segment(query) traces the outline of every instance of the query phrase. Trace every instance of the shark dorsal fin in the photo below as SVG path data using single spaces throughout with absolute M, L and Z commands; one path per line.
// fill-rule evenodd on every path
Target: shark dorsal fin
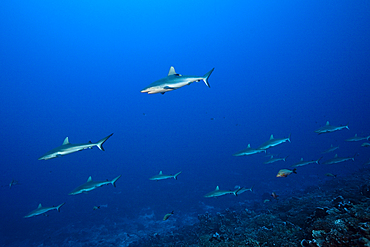
M 248 144 L 247 148 L 251 148 L 250 144 Z
M 331 144 L 331 147 L 333 147 L 333 144 Z
M 173 66 L 171 66 L 169 71 L 168 76 L 175 75 L 176 75 L 176 74 L 175 70 Z
M 92 181 L 92 177 L 90 175 L 87 181 L 88 182 Z
M 270 140 L 274 139 L 273 134 L 270 136 Z
M 219 186 L 216 186 L 216 190 L 215 188 L 216 191 L 219 190 Z
M 65 139 L 66 140 L 64 140 L 62 145 L 64 145 L 69 144 L 69 140 L 67 136 Z
M 337 158 L 338 156 L 339 155 L 335 154 L 334 158 Z
M 329 126 L 330 125 L 328 120 L 326 123 L 326 126 Z
M 161 170 L 159 173 L 159 175 L 162 175 L 163 174 Z
M 303 161 L 303 159 L 302 157 L 300 161 Z
M 357 137 L 357 134 L 355 134 L 355 137 Z
M 42 207 L 42 206 L 41 202 L 38 206 L 38 209 Z

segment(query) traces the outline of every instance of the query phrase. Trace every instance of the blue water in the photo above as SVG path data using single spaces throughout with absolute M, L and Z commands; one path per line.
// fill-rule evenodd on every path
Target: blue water
M 370 134 L 369 84 L 370 74 L 370 3 L 366 1 L 277 1 L 58 1 L 19 1 L 0 2 L 0 83 L 1 115 L 0 231 L 1 245 L 31 245 L 44 241 L 49 232 L 61 231 L 60 236 L 71 237 L 66 229 L 89 232 L 94 226 L 109 226 L 125 221 L 147 223 L 144 215 L 151 215 L 150 220 L 160 222 L 165 214 L 174 210 L 176 214 L 167 220 L 182 225 L 186 219 L 209 210 L 217 211 L 247 200 L 260 201 L 263 194 L 277 191 L 282 196 L 329 179 L 323 175 L 328 172 L 346 176 L 359 169 L 370 157 L 369 150 L 356 143 L 349 143 L 344 140 L 355 135 L 366 136 Z M 182 75 L 202 75 L 215 68 L 209 79 L 210 89 L 200 82 L 163 94 L 148 95 L 139 92 L 143 88 L 166 75 L 171 65 Z M 311 165 L 297 169 L 298 173 L 285 178 L 275 178 L 279 169 L 288 168 L 302 157 L 306 160 L 318 159 L 331 144 L 340 146 L 336 153 L 324 154 L 323 161 L 337 154 L 345 158 L 358 153 L 356 161 L 332 165 Z M 37 160 L 41 155 L 61 144 L 67 135 L 71 143 L 95 142 L 111 133 L 115 133 L 104 145 L 105 153 L 96 148 L 45 161 Z M 232 157 L 233 153 L 245 149 L 249 142 L 255 149 L 272 135 L 279 139 L 291 135 L 291 142 L 272 148 L 267 152 L 289 157 L 285 163 L 263 164 L 267 159 L 263 153 L 245 157 Z M 95 180 L 111 179 L 122 174 L 116 188 L 108 185 L 86 194 L 70 196 L 69 192 L 86 181 L 90 175 Z M 218 185 L 222 189 L 233 189 L 236 185 L 256 188 L 253 193 L 247 192 L 237 197 L 230 195 L 215 199 L 202 197 Z M 41 203 L 45 206 L 57 205 L 66 202 L 59 213 L 52 211 L 45 217 L 22 218 Z M 349 129 L 319 136 L 313 131 L 325 124 L 327 120 L 333 125 L 349 125 Z M 150 181 L 161 169 L 166 175 L 182 171 L 177 180 Z M 20 183 L 9 189 L 11 179 L 17 179 Z M 98 210 L 91 210 L 95 205 L 108 205 Z

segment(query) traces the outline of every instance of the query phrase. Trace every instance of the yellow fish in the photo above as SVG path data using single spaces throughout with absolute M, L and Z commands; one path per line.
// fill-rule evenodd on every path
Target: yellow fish
M 171 216 L 175 213 L 172 211 L 172 212 L 165 215 L 163 219 L 163 221 L 165 221 Z
M 296 168 L 292 170 L 287 169 L 283 169 L 279 170 L 278 175 L 277 173 L 276 177 L 286 177 L 292 173 L 296 173 Z

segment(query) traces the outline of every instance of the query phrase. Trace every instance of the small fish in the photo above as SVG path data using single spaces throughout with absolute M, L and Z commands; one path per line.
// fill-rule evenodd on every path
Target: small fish
M 172 212 L 165 215 L 163 219 L 163 221 L 165 221 L 174 214 L 174 211 L 172 211 Z
M 264 202 L 265 203 L 269 202 L 270 200 L 269 199 L 265 199 Z
M 364 143 L 360 146 L 365 147 L 369 147 L 370 145 L 370 143 Z
M 94 210 L 100 209 L 100 206 L 94 206 L 93 209 Z
M 297 172 L 296 173 L 296 168 L 292 169 L 294 170 L 284 169 L 279 170 L 278 175 L 277 173 L 276 177 L 286 177 L 291 174 L 294 173 L 296 174 Z
M 275 192 L 272 192 L 271 195 L 274 199 L 278 200 L 278 196 L 279 197 Z
M 331 173 L 326 173 L 325 176 L 332 177 L 336 178 L 338 176 Z
M 10 189 L 11 187 L 18 184 L 18 181 L 13 179 L 10 183 L 9 186 Z

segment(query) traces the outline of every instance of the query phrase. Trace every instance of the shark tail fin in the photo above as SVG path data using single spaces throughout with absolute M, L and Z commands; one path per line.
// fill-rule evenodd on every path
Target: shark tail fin
M 111 184 L 115 187 L 117 186 L 115 184 L 116 182 L 122 175 L 117 176 L 119 177 L 114 178 L 111 182 Z
M 317 160 L 314 162 L 318 164 L 321 164 L 319 163 L 320 161 L 320 160 L 324 157 L 322 156 Z
M 290 137 L 291 139 L 291 133 L 290 133 L 287 140 L 290 142 L 291 142 Z
M 66 203 L 61 203 L 63 204 L 58 205 L 56 208 L 59 213 L 60 211 L 60 207 L 61 207 Z
M 240 187 L 234 191 L 233 192 L 234 195 L 237 196 L 239 191 L 243 189 L 243 187 Z
M 103 147 L 104 142 L 113 135 L 113 133 L 108 136 L 104 138 L 97 142 L 97 145 L 100 150 L 105 151 Z
M 207 73 L 203 76 L 203 80 L 206 85 L 210 88 L 210 86 L 208 82 L 208 79 L 213 71 L 214 71 L 214 68 L 212 69 Z
M 181 171 L 179 172 L 174 175 L 174 179 L 177 180 L 177 176 L 183 172 Z

